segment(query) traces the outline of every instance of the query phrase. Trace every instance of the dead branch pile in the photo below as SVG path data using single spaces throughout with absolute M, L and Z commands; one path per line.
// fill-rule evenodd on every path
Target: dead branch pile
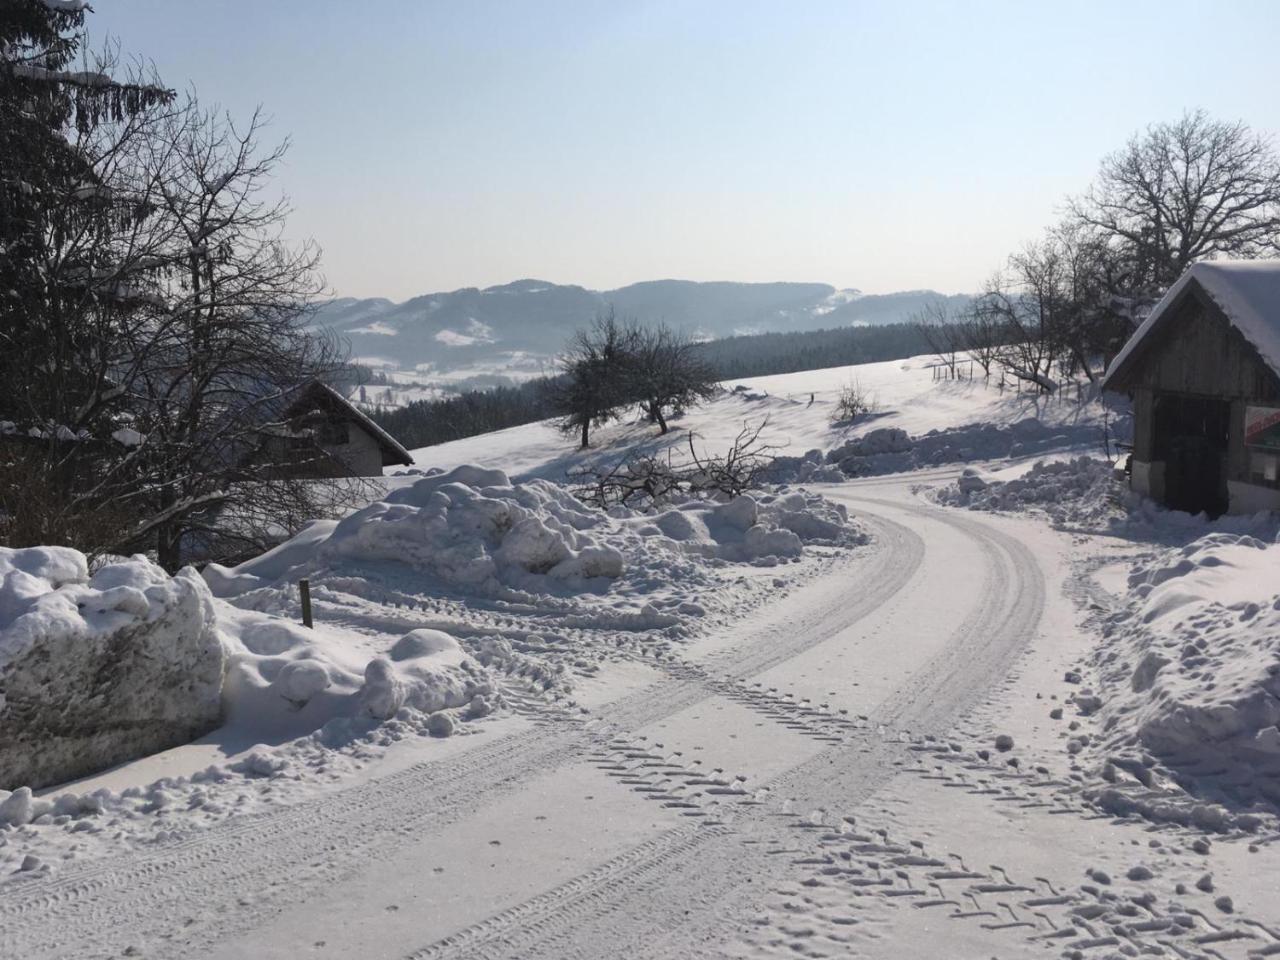
M 762 441 L 761 435 L 768 423 L 767 416 L 755 425 L 745 422 L 729 449 L 722 454 L 710 455 L 699 451 L 692 433 L 688 439 L 688 457 L 677 460 L 674 447 L 659 453 L 632 452 L 611 465 L 598 462 L 584 464 L 570 474 L 576 496 L 585 503 L 603 509 L 616 505 L 639 507 L 667 502 L 679 497 L 713 497 L 727 500 L 761 486 L 780 448 Z

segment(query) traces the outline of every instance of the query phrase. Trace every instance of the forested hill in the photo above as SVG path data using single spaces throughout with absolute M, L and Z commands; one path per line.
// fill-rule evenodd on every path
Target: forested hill
M 927 353 L 931 349 L 919 327 L 909 323 L 895 323 L 878 326 L 767 333 L 726 338 L 699 344 L 697 350 L 713 367 L 721 380 L 784 373 L 897 359 Z
M 555 354 L 573 332 L 611 308 L 620 316 L 646 323 L 664 322 L 694 336 L 720 339 L 743 334 L 902 323 L 927 304 L 943 301 L 953 308 L 968 300 L 962 296 L 946 296 L 929 290 L 873 295 L 812 283 L 743 283 L 664 280 L 645 282 L 603 292 L 527 279 L 500 286 L 423 295 L 398 304 L 385 299 L 339 299 L 322 306 L 315 321 L 336 331 L 351 344 L 353 356 L 390 358 L 402 369 L 429 362 L 443 369 L 477 365 L 493 357 L 519 352 L 548 356 Z

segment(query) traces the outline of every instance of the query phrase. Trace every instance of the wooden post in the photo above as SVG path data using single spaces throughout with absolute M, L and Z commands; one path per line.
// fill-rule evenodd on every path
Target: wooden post
M 304 578 L 299 581 L 303 625 L 308 628 L 313 628 L 311 600 L 308 579 Z

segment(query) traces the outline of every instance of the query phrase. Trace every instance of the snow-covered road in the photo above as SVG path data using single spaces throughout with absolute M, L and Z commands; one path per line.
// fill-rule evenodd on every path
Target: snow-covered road
M 0 956 L 31 957 L 541 957 L 787 955 L 927 955 L 921 941 L 962 943 L 1004 955 L 1039 953 L 1077 901 L 1059 893 L 1079 875 L 1011 877 L 981 838 L 959 852 L 936 854 L 912 823 L 912 792 L 964 785 L 964 802 L 995 810 L 1015 796 L 1024 818 L 1063 821 L 1049 813 L 1085 814 L 1049 797 L 1051 780 L 1003 765 L 935 773 L 933 754 L 944 754 L 961 718 L 1002 688 L 1024 649 L 1041 637 L 1062 569 L 1055 553 L 1028 548 L 1033 526 L 928 506 L 894 482 L 873 481 L 828 489 L 867 524 L 878 542 L 823 577 L 680 652 L 636 662 L 615 676 L 604 720 L 528 702 L 520 717 L 490 725 L 484 735 L 452 740 L 432 758 L 296 805 L 241 818 L 110 861 L 67 867 L 50 879 L 26 883 L 0 897 Z M 1128 933 L 1137 946 L 1184 932 L 1158 923 Z M 905 796 L 892 824 L 872 801 Z M 859 940 L 859 926 L 877 928 L 875 939 Z

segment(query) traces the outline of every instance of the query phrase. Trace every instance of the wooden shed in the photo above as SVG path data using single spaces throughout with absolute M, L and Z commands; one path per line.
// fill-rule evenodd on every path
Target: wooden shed
M 1174 509 L 1218 515 L 1280 509 L 1280 260 L 1203 262 L 1194 265 L 1173 285 L 1109 366 L 1103 388 L 1131 394 L 1134 404 L 1134 445 L 1131 463 L 1131 488 Z

